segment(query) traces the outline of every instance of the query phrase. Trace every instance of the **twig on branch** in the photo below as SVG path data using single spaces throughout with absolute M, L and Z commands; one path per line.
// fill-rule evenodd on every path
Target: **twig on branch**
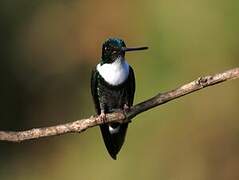
M 114 122 L 118 121 L 123 123 L 128 121 L 133 118 L 139 114 L 152 108 L 160 105 L 172 100 L 199 90 L 204 88 L 210 86 L 229 80 L 239 78 L 239 68 L 235 68 L 215 75 L 201 77 L 193 81 L 178 88 L 164 93 L 160 93 L 157 95 L 147 100 L 132 107 L 129 112 L 125 113 L 121 112 L 118 112 L 107 114 L 107 118 L 106 122 Z M 22 131 L 0 131 L 0 141 L 4 141 L 19 142 L 27 140 L 59 135 L 62 135 L 68 133 L 79 133 L 89 128 L 99 125 L 103 123 L 97 116 L 91 116 L 90 118 L 78 120 L 73 122 L 68 123 L 49 127 L 39 128 L 35 128 L 30 130 Z

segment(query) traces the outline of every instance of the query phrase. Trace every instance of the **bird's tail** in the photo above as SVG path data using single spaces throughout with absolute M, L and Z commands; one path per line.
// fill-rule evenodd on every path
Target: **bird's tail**
M 112 124 L 106 124 L 100 125 L 101 132 L 104 140 L 105 145 L 108 151 L 112 158 L 116 160 L 116 156 L 120 150 L 124 142 L 125 136 L 127 131 L 128 123 L 121 124 L 119 123 L 114 123 Z

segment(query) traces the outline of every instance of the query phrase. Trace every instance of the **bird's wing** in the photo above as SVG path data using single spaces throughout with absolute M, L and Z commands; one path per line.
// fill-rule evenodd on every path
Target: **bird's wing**
M 133 105 L 135 90 L 135 79 L 134 72 L 132 68 L 133 67 L 130 67 L 129 72 L 129 77 L 127 85 L 127 94 L 128 98 L 127 96 L 128 101 L 128 105 L 131 106 Z
M 98 115 L 99 113 L 100 115 L 100 107 L 98 95 L 97 90 L 98 77 L 99 75 L 98 71 L 96 69 L 96 68 L 92 70 L 91 79 L 91 92 L 93 100 L 95 105 L 95 109 Z

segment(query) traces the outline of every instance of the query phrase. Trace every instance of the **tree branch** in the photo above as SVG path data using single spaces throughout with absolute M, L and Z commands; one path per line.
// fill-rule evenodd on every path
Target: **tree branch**
M 221 73 L 209 76 L 200 77 L 197 79 L 176 89 L 163 93 L 159 93 L 159 94 L 147 100 L 132 107 L 129 112 L 126 113 L 122 112 L 118 112 L 107 114 L 107 118 L 106 122 L 127 122 L 139 114 L 150 109 L 170 101 L 180 97 L 186 95 L 204 88 L 210 86 L 229 80 L 239 78 L 239 67 Z M 90 118 L 78 120 L 73 122 L 70 122 L 65 124 L 48 127 L 39 128 L 35 128 L 30 130 L 22 131 L 0 131 L 0 141 L 4 141 L 19 142 L 27 140 L 59 135 L 62 135 L 68 133 L 80 133 L 84 131 L 89 128 L 99 125 L 104 123 L 96 116 L 91 116 Z

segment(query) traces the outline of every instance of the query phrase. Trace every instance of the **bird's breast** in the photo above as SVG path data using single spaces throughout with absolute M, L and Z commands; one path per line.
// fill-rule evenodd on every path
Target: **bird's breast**
M 104 65 L 99 64 L 97 65 L 97 69 L 99 73 L 105 81 L 111 85 L 115 86 L 118 85 L 122 84 L 125 80 L 127 80 L 129 73 L 129 67 L 128 63 L 124 60 L 123 61 L 119 59 L 114 62 L 110 64 L 102 64 Z

